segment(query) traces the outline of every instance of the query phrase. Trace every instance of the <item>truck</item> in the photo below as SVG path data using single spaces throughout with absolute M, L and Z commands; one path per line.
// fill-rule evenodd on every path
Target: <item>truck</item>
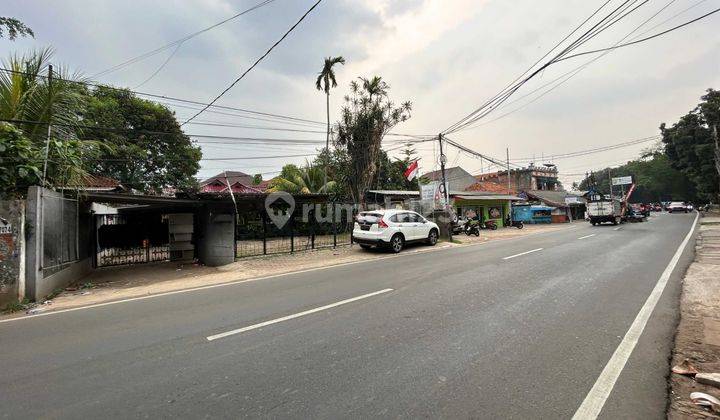
M 620 199 L 614 198 L 601 194 L 594 194 L 590 196 L 586 205 L 588 215 L 590 222 L 593 226 L 599 224 L 608 222 L 616 225 L 622 222 L 624 215 L 624 208 Z
M 597 193 L 590 194 L 586 207 L 589 219 L 593 226 L 603 223 L 608 222 L 614 225 L 627 221 L 629 204 L 630 198 L 635 190 L 636 184 L 632 183 L 629 188 L 622 198 L 618 198 Z

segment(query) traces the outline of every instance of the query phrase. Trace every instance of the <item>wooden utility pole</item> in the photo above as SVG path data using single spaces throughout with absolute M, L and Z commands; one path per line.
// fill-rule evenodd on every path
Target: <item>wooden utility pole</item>
M 510 194 L 511 187 L 510 172 L 509 150 L 509 148 L 506 148 L 506 156 L 507 176 L 507 184 L 508 194 Z

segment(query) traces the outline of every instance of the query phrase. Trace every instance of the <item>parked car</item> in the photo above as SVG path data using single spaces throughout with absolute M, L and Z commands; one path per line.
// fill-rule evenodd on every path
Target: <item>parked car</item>
M 407 243 L 416 242 L 424 242 L 432 246 L 437 243 L 439 236 L 439 229 L 437 224 L 426 219 L 418 213 L 405 210 L 377 210 L 358 213 L 352 235 L 353 242 L 358 243 L 364 249 L 375 247 L 389 248 L 392 252 L 399 253 Z
M 667 206 L 667 210 L 669 213 L 680 212 L 687 213 L 688 209 L 686 205 L 682 202 L 670 202 Z
M 656 212 L 660 212 L 664 209 L 663 208 L 662 204 L 658 203 L 654 203 L 652 207 L 652 210 Z
M 646 221 L 647 216 L 645 214 L 641 209 L 640 207 L 633 206 L 627 211 L 626 216 L 626 220 L 630 222 L 642 222 Z

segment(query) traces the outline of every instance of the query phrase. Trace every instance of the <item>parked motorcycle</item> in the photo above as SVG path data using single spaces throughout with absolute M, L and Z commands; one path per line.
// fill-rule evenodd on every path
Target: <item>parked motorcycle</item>
M 483 229 L 497 230 L 498 227 L 495 221 L 491 220 L 486 220 L 488 221 L 482 222 L 480 227 Z
M 525 224 L 521 221 L 517 221 L 511 220 L 510 219 L 509 217 L 505 219 L 505 227 L 511 227 L 509 226 L 515 227 L 519 229 L 523 229 L 524 225 Z
M 467 220 L 464 224 L 463 229 L 464 233 L 468 236 L 472 235 L 479 236 L 480 232 L 480 223 L 476 220 Z

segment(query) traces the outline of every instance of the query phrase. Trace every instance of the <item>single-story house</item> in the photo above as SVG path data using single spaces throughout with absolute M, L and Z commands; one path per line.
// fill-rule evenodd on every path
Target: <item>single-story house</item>
M 563 223 L 584 218 L 585 206 L 585 201 L 581 196 L 566 191 L 538 190 L 524 190 L 518 195 L 527 201 L 532 204 L 538 204 L 553 208 L 552 213 L 552 223 Z

